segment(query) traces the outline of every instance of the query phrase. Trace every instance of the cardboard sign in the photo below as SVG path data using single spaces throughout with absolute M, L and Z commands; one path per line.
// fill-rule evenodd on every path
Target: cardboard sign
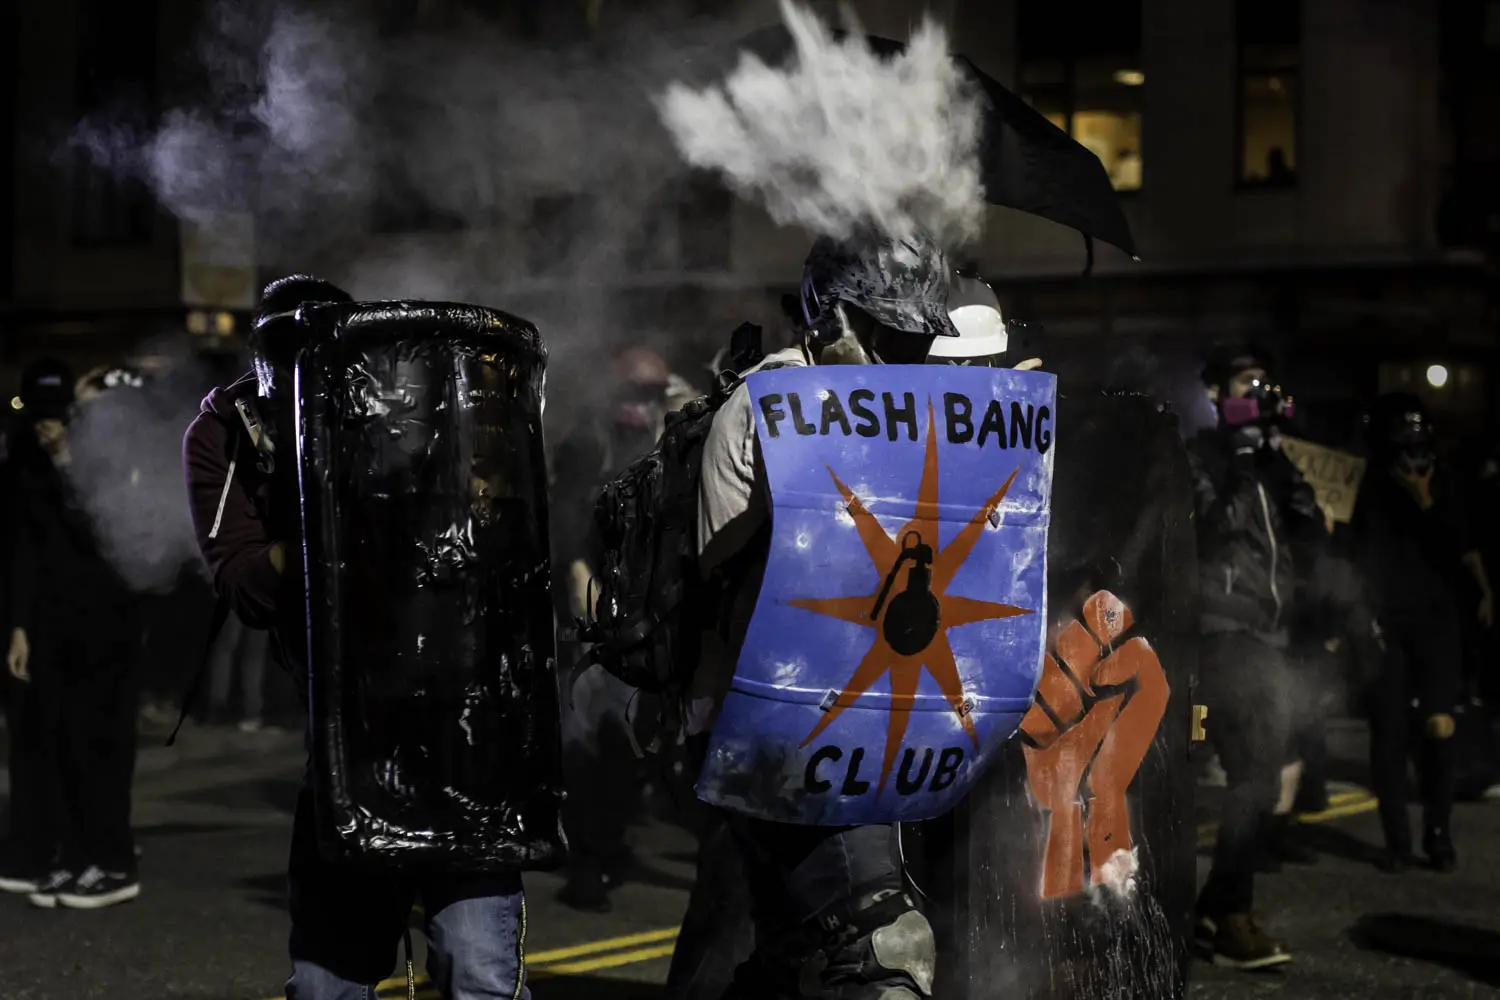
M 1282 436 L 1282 451 L 1314 489 L 1317 503 L 1329 519 L 1338 523 L 1350 523 L 1366 463 L 1365 458 L 1296 438 Z
M 748 386 L 772 501 L 772 538 L 764 582 L 698 785 L 699 797 L 725 809 L 784 822 L 835 825 L 918 820 L 943 814 L 957 804 L 1030 707 L 1044 653 L 1046 548 L 1055 439 L 1056 379 L 1044 373 L 930 366 L 832 366 L 774 370 L 750 376 Z

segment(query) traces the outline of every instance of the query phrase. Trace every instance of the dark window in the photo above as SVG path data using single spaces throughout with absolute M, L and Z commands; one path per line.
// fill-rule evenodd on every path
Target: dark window
M 554 275 L 567 273 L 576 262 L 582 241 L 591 225 L 593 205 L 580 195 L 550 195 L 536 198 L 532 203 L 527 229 L 527 241 L 531 273 L 538 275 Z
M 1238 133 L 1237 178 L 1241 185 L 1262 186 L 1294 186 L 1298 161 L 1298 120 L 1300 81 L 1300 3 L 1296 0 L 1237 0 L 1237 103 Z
M 689 271 L 710 271 L 727 270 L 731 262 L 731 233 L 733 196 L 715 177 L 695 173 L 684 185 L 678 205 L 678 235 L 682 269 Z
M 632 274 L 644 274 L 668 270 L 676 264 L 675 243 L 678 222 L 676 214 L 678 203 L 677 191 L 670 187 L 654 196 L 643 208 L 634 231 L 627 234 L 624 243 L 624 266 Z
M 1143 74 L 1140 60 L 1141 0 L 1122 0 L 1110 4 L 1022 0 L 1017 11 L 1021 95 L 1050 120 L 1099 157 L 1117 191 L 1139 190 L 1142 182 L 1141 134 Z
M 156 87 L 158 4 L 153 0 L 127 4 L 113 0 L 89 0 L 76 7 L 78 39 L 75 98 L 79 117 L 85 124 L 84 133 L 101 136 L 140 134 L 150 126 Z M 150 242 L 155 204 L 148 188 L 123 157 L 113 156 L 103 145 L 75 149 L 72 167 L 72 238 L 80 246 L 133 245 Z

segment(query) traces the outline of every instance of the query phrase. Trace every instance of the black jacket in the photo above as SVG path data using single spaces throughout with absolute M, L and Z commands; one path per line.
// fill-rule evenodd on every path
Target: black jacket
M 129 620 L 137 602 L 124 581 L 103 555 L 88 516 L 73 489 L 49 461 L 43 460 L 21 469 L 17 474 L 8 580 L 11 624 L 31 633 L 81 629 L 96 631 Z
M 1206 634 L 1247 630 L 1278 641 L 1284 641 L 1298 584 L 1297 567 L 1299 551 L 1304 559 L 1323 529 L 1312 489 L 1280 451 L 1262 449 L 1254 455 L 1236 455 L 1228 431 L 1206 429 L 1189 442 L 1189 457 L 1193 472 L 1200 580 L 1200 630 Z
M 1369 607 L 1377 617 L 1412 617 L 1420 619 L 1451 613 L 1472 596 L 1473 578 L 1463 566 L 1462 557 L 1476 548 L 1470 536 L 1456 482 L 1440 467 L 1432 482 L 1433 506 L 1425 512 L 1389 472 L 1373 463 L 1365 477 L 1355 509 L 1354 520 L 1360 573 Z

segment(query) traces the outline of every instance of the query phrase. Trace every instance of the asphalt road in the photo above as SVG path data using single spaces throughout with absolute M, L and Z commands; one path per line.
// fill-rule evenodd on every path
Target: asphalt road
M 0 898 L 0 999 L 13 1000 L 263 1000 L 280 996 L 286 970 L 283 871 L 290 815 L 301 763 L 300 739 L 288 736 L 212 734 L 189 730 L 182 749 L 146 751 L 137 785 L 136 820 L 143 849 L 143 896 L 134 903 L 101 912 L 38 911 L 19 898 Z M 1500 801 L 1462 807 L 1456 821 L 1461 857 L 1460 871 L 1447 877 L 1419 871 L 1395 878 L 1378 873 L 1367 858 L 1378 833 L 1367 799 L 1351 792 L 1331 815 L 1306 829 L 1326 854 L 1317 865 L 1262 878 L 1259 903 L 1267 925 L 1293 948 L 1297 961 L 1284 972 L 1248 976 L 1196 965 L 1190 995 L 1197 1000 L 1249 1000 L 1268 997 L 1379 1000 L 1440 1000 L 1500 996 L 1500 972 L 1454 961 L 1396 957 L 1374 949 L 1361 933 L 1362 921 L 1379 914 L 1399 915 L 1373 927 L 1411 946 L 1430 936 L 1438 944 L 1500 949 Z M 692 840 L 675 826 L 651 822 L 632 833 L 643 862 L 641 878 L 619 890 L 612 914 L 579 915 L 556 904 L 557 876 L 528 876 L 528 943 L 536 1000 L 603 997 L 621 1000 L 658 998 L 691 876 Z M 405 983 L 392 981 L 381 995 L 405 996 Z M 1474 929 L 1494 936 L 1463 940 Z M 1458 930 L 1422 922 L 1454 921 Z

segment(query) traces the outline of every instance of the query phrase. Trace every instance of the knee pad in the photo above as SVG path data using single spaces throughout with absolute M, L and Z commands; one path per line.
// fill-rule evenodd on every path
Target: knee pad
M 919 1000 L 932 995 L 936 956 L 935 940 L 930 924 L 904 890 L 886 889 L 863 897 L 846 913 L 848 918 L 837 930 L 827 927 L 834 935 L 803 968 L 802 993 L 809 996 L 835 996 L 840 1000 Z
M 936 952 L 934 935 L 929 922 L 921 912 L 912 907 L 894 920 L 875 929 L 870 936 L 870 947 L 874 961 L 881 969 L 908 975 L 924 996 L 931 996 L 935 969 Z M 895 997 L 888 997 L 886 992 L 879 995 L 879 1000 L 897 1000 L 908 992 L 904 987 L 895 987 Z
M 1443 713 L 1430 715 L 1424 722 L 1424 732 L 1427 738 L 1434 740 L 1448 740 L 1455 734 L 1456 724 L 1453 716 Z

